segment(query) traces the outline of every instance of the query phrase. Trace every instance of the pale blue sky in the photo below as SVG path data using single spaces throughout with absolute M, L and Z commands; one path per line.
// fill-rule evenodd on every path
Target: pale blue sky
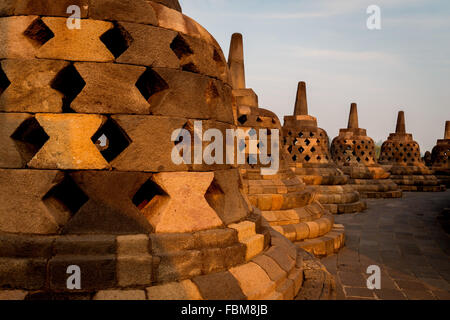
M 297 82 L 306 80 L 310 114 L 318 118 L 319 126 L 326 129 L 331 139 L 338 134 L 338 129 L 346 126 L 351 102 L 358 102 L 360 127 L 368 129 L 368 133 L 375 141 L 384 140 L 394 130 L 398 110 L 405 110 L 407 131 L 412 133 L 421 146 L 422 152 L 429 150 L 435 145 L 437 139 L 443 139 L 445 120 L 450 120 L 450 0 L 442 0 L 257 0 L 180 0 L 184 13 L 202 24 L 218 41 L 227 57 L 231 33 L 240 32 L 244 37 L 247 87 L 252 87 L 259 96 L 260 106 L 276 112 L 280 118 L 293 112 Z M 373 3 L 381 8 L 382 30 L 369 31 L 366 26 L 366 8 Z

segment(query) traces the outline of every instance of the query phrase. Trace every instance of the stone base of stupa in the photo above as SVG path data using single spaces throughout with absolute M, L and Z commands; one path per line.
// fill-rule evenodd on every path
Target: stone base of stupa
M 439 192 L 447 190 L 444 184 L 443 186 L 438 179 L 433 173 L 433 171 L 425 167 L 419 166 L 403 166 L 383 165 L 383 168 L 391 173 L 391 179 L 398 185 L 401 190 L 406 191 L 429 192 Z
M 260 209 L 263 220 L 262 224 L 275 230 L 296 244 L 300 244 L 309 243 L 304 249 L 319 256 L 322 256 L 336 252 L 343 246 L 343 229 L 339 236 L 334 234 L 334 217 L 322 204 L 317 201 L 317 195 L 314 189 L 308 187 L 289 169 L 280 169 L 276 175 L 268 176 L 261 175 L 259 169 L 241 169 L 244 183 L 244 191 L 248 192 L 247 196 L 251 204 Z M 325 242 L 336 238 L 332 251 L 325 249 Z M 329 235 L 329 238 L 322 238 Z M 317 241 L 312 242 L 309 240 L 317 240 Z
M 325 164 L 314 164 L 310 165 L 297 163 L 292 169 L 298 177 L 302 179 L 308 186 L 308 188 L 316 193 L 316 199 L 329 211 L 333 214 L 354 213 L 364 211 L 367 207 L 366 203 L 360 200 L 360 196 L 358 192 L 348 184 L 349 177 L 336 167 Z
M 348 183 L 356 190 L 357 190 L 362 198 L 398 198 L 402 197 L 402 191 L 390 177 L 390 173 L 386 172 L 383 168 L 377 165 L 371 166 L 364 166 L 344 166 L 341 168 L 345 174 L 349 176 L 350 178 Z

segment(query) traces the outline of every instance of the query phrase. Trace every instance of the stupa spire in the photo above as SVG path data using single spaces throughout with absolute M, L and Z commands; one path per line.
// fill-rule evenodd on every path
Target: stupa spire
M 308 115 L 308 109 L 306 91 L 306 83 L 302 81 L 298 83 L 298 86 L 296 99 L 295 106 L 294 115 Z
M 357 104 L 352 102 L 349 117 L 348 125 L 348 129 L 355 129 L 359 128 L 358 119 Z
M 231 75 L 232 81 L 233 89 L 246 89 L 245 78 L 244 53 L 243 46 L 243 35 L 239 33 L 235 33 L 232 35 L 229 52 L 228 63 Z
M 405 118 L 404 111 L 399 111 L 397 120 L 396 129 L 396 133 L 399 134 L 404 134 L 406 133 L 405 122 Z

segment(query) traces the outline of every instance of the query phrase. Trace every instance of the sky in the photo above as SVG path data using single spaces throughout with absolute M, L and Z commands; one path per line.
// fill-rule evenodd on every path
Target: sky
M 218 40 L 227 58 L 231 36 L 235 32 L 243 33 L 247 88 L 253 89 L 258 96 L 260 106 L 276 113 L 280 118 L 293 113 L 298 81 L 306 81 L 309 114 L 317 117 L 319 126 L 325 129 L 332 140 L 341 129 L 346 127 L 351 102 L 358 102 L 359 124 L 375 142 L 385 139 L 394 130 L 398 111 L 403 110 L 406 116 L 406 129 L 420 145 L 422 153 L 433 148 L 437 139 L 443 139 L 445 122 L 450 119 L 450 1 L 445 0 L 224 0 L 179 0 L 184 12 L 203 26 Z M 366 22 L 370 15 L 366 12 L 369 5 L 377 5 L 381 11 L 381 30 L 368 30 Z

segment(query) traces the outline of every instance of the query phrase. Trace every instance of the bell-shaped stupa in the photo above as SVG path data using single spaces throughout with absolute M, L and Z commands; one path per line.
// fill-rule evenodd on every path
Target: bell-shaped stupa
M 433 149 L 431 155 L 431 166 L 436 176 L 441 184 L 445 184 L 448 189 L 450 186 L 450 163 L 449 159 L 450 153 L 450 121 L 446 121 L 445 128 L 444 139 L 438 139 L 436 145 Z
M 406 133 L 405 118 L 404 111 L 399 111 L 397 121 L 396 132 L 390 134 L 388 139 L 382 144 L 379 162 L 385 169 L 391 173 L 391 179 L 404 191 L 442 191 L 446 188 L 441 185 L 437 179 L 433 174 L 432 170 L 426 167 L 421 155 L 419 144 L 413 140 L 412 134 Z
M 352 102 L 349 116 L 348 127 L 339 131 L 339 135 L 333 139 L 331 146 L 331 154 L 333 159 L 346 175 L 350 177 L 349 183 L 354 189 L 358 190 L 362 197 L 373 198 L 397 198 L 402 197 L 402 192 L 394 182 L 389 178 L 390 174 L 381 167 L 377 162 L 374 141 L 367 134 L 366 129 L 359 128 L 357 105 Z
M 253 90 L 245 87 L 244 61 L 242 36 L 238 34 L 233 34 L 231 41 L 229 61 L 231 76 L 233 83 L 233 92 L 235 96 L 237 126 L 246 132 L 253 131 L 267 130 L 267 135 L 270 140 L 267 144 L 272 145 L 271 141 L 275 138 L 279 141 L 274 147 L 278 148 L 279 160 L 278 171 L 274 174 L 262 174 L 260 166 L 248 164 L 240 168 L 244 182 L 244 189 L 251 203 L 261 211 L 264 224 L 271 227 L 286 237 L 299 247 L 313 253 L 318 256 L 324 256 L 338 251 L 344 245 L 344 234 L 342 226 L 334 225 L 334 218 L 324 206 L 317 201 L 317 197 L 314 190 L 308 189 L 301 179 L 294 174 L 287 164 L 286 155 L 283 151 L 279 142 L 280 138 L 281 125 L 277 116 L 271 111 L 258 107 L 258 99 Z M 258 143 L 256 153 L 252 154 L 247 142 L 245 146 L 248 159 L 260 152 L 261 142 Z M 278 130 L 278 135 L 273 134 L 271 129 Z M 274 155 L 274 150 L 269 150 L 270 155 Z
M 336 165 L 333 161 L 329 151 L 329 139 L 326 131 L 318 127 L 316 118 L 308 114 L 308 109 L 305 82 L 299 82 L 298 86 L 294 112 L 294 116 L 285 116 L 283 130 L 283 148 L 288 155 L 287 160 L 297 176 L 301 178 L 307 185 L 314 186 L 318 195 L 318 200 L 331 212 L 335 214 L 350 213 L 363 211 L 366 207 L 365 202 L 361 201 L 359 193 L 348 184 L 349 177 L 344 174 Z
M 8 1 L 0 4 L 0 139 L 0 296 L 15 299 L 273 299 L 291 299 L 299 292 L 303 280 L 302 257 L 288 240 L 278 235 L 274 237 L 261 224 L 261 216 L 249 205 L 243 192 L 240 174 L 235 165 L 198 163 L 173 161 L 179 147 L 196 141 L 198 124 L 219 130 L 225 137 L 225 130 L 235 128 L 232 105 L 232 92 L 227 63 L 220 47 L 211 35 L 195 21 L 182 14 L 177 1 L 113 0 L 71 1 L 80 11 L 82 19 L 68 19 L 68 0 L 47 1 Z M 177 138 L 179 131 L 186 134 Z

